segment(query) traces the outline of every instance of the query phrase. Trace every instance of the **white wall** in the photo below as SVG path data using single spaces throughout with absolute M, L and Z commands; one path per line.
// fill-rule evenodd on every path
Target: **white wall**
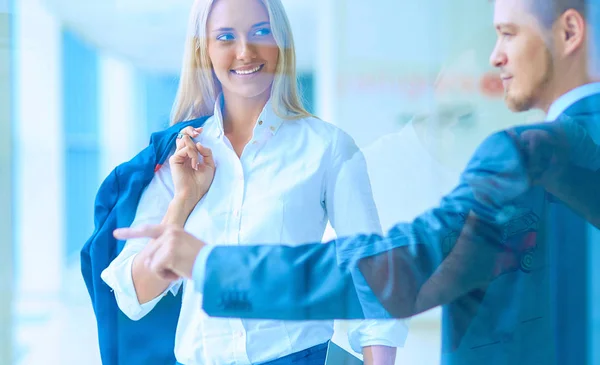
M 101 161 L 100 166 L 100 178 L 104 179 L 114 167 L 130 159 L 148 144 L 145 117 L 139 105 L 137 93 L 142 91 L 135 88 L 135 69 L 128 62 L 109 54 L 101 54 L 99 62 L 99 115 Z
M 16 102 L 15 144 L 17 172 L 17 190 L 16 201 L 20 203 L 17 216 L 18 264 L 18 286 L 26 296 L 32 293 L 52 296 L 57 294 L 60 287 L 64 237 L 63 226 L 63 160 L 60 40 L 60 25 L 34 0 L 21 0 L 15 14 L 17 44 L 20 46 L 15 51 L 16 64 L 15 68 Z
M 9 41 L 10 37 L 9 18 L 5 8 L 0 1 L 0 230 L 2 237 L 0 245 L 0 294 L 0 324 L 0 364 L 11 364 L 13 355 L 12 319 L 12 302 L 14 287 L 13 243 L 12 204 L 12 160 L 11 149 L 12 145 L 11 120 L 11 105 L 10 80 L 11 74 Z
M 64 219 L 63 148 L 61 114 L 61 101 L 60 24 L 35 0 L 20 0 L 15 10 L 15 40 L 19 47 L 14 50 L 15 70 L 15 146 L 14 151 L 16 220 L 15 224 L 16 262 L 17 277 L 16 284 L 15 313 L 18 326 L 16 336 L 19 341 L 33 340 L 34 333 L 23 331 L 22 324 L 35 319 L 41 321 L 52 316 L 59 309 L 64 253 Z M 38 341 L 44 345 L 43 357 L 32 359 L 32 363 L 56 363 L 59 355 L 60 330 L 56 328 L 50 332 L 36 334 L 46 339 Z
M 16 185 L 14 200 L 17 205 L 15 238 L 17 251 L 16 261 L 17 271 L 15 307 L 15 348 L 25 349 L 18 365 L 39 364 L 67 364 L 74 363 L 99 364 L 95 319 L 80 272 L 78 259 L 72 266 L 64 260 L 65 224 L 65 187 L 62 97 L 61 23 L 37 0 L 20 0 L 15 13 L 16 42 L 19 46 L 15 53 L 16 66 L 15 73 L 16 96 L 15 125 L 15 143 Z M 135 70 L 129 63 L 104 52 L 99 59 L 99 115 L 101 150 L 100 175 L 103 179 L 114 166 L 133 156 L 147 142 L 144 115 L 139 114 L 139 100 L 136 94 Z

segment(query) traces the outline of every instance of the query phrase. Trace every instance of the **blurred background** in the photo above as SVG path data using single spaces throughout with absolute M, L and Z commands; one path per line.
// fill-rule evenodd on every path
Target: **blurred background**
M 79 270 L 79 251 L 93 230 L 93 204 L 96 191 L 111 169 L 143 148 L 152 132 L 166 127 L 177 85 L 188 15 L 192 0 L 0 0 L 0 249 L 0 364 L 100 364 L 93 311 Z M 542 118 L 534 113 L 514 114 L 507 111 L 502 101 L 502 86 L 487 60 L 495 42 L 491 2 L 466 0 L 381 1 L 347 0 L 282 0 L 290 18 L 297 47 L 299 81 L 308 109 L 325 120 L 340 126 L 353 136 L 366 155 L 382 223 L 386 228 L 399 219 L 410 219 L 433 203 L 454 184 L 458 172 L 478 142 L 491 131 Z M 399 350 L 397 364 L 437 364 L 439 360 L 439 310 L 434 310 L 412 319 L 405 347 Z M 410 150 L 410 139 L 404 128 L 412 123 L 435 158 L 427 160 Z M 343 323 L 339 323 L 336 341 L 346 347 Z

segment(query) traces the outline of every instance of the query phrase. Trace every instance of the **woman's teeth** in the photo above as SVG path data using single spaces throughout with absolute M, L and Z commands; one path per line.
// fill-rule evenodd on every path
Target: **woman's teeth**
M 233 70 L 234 73 L 240 75 L 248 75 L 259 71 L 262 67 L 262 65 L 261 65 L 249 70 Z

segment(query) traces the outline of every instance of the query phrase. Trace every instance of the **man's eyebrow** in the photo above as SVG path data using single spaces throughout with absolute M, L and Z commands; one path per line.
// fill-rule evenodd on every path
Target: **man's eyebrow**
M 496 30 L 507 29 L 513 30 L 518 28 L 517 27 L 515 24 L 511 23 L 496 23 L 495 26 Z

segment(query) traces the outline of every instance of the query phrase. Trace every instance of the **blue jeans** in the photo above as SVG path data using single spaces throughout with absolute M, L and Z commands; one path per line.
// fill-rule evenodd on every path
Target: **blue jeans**
M 298 352 L 288 355 L 278 359 L 263 363 L 260 365 L 324 365 L 325 363 L 329 341 Z M 178 363 L 176 365 L 182 365 L 184 364 Z
M 329 341 L 298 352 L 288 355 L 278 359 L 261 364 L 262 365 L 324 365 L 325 363 Z

